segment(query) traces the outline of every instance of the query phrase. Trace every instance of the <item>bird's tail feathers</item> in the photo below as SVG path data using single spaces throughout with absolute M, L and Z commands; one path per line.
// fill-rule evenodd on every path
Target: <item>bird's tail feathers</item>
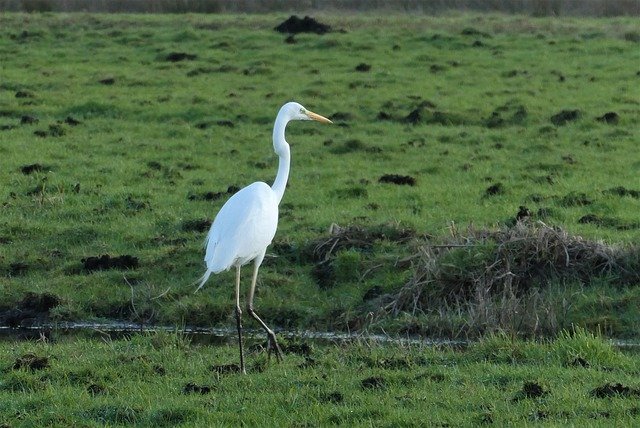
M 203 276 L 194 282 L 193 285 L 199 284 L 197 288 L 193 293 L 197 293 L 204 285 L 207 281 L 212 272 L 211 270 L 207 269 Z

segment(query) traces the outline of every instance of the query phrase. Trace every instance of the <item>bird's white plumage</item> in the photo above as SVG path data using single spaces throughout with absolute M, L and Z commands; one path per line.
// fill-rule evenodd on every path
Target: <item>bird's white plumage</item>
M 276 233 L 278 221 L 278 199 L 270 186 L 263 182 L 255 182 L 237 192 L 226 202 L 217 215 L 207 236 L 205 260 L 208 272 L 217 273 L 238 265 L 244 265 L 263 253 L 266 248 L 271 242 Z
M 307 110 L 298 103 L 290 102 L 282 106 L 276 118 L 273 131 L 273 148 L 279 159 L 278 171 L 272 187 L 262 182 L 256 182 L 242 189 L 232 196 L 222 207 L 213 222 L 205 243 L 206 250 L 205 255 L 206 270 L 199 282 L 198 290 L 205 284 L 212 273 L 216 273 L 236 267 L 236 317 L 240 354 L 240 371 L 245 374 L 243 351 L 240 300 L 240 267 L 248 262 L 254 261 L 253 275 L 249 292 L 247 311 L 262 327 L 267 333 L 269 344 L 269 353 L 274 349 L 278 358 L 282 360 L 282 352 L 277 343 L 275 334 L 253 310 L 253 301 L 258 270 L 266 251 L 276 232 L 278 221 L 278 206 L 285 192 L 290 166 L 290 148 L 285 139 L 285 130 L 287 123 L 293 120 L 315 120 L 320 122 L 331 123 L 329 119 Z

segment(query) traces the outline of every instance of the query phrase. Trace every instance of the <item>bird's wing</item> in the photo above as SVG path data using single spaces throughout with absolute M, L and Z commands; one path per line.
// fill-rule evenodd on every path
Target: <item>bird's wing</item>
M 216 217 L 207 236 L 205 259 L 208 269 L 217 272 L 228 269 L 237 263 L 244 264 L 261 254 L 271 242 L 277 229 L 278 213 L 278 204 L 273 190 L 266 183 L 256 182 L 242 189 L 231 197 L 224 205 Z

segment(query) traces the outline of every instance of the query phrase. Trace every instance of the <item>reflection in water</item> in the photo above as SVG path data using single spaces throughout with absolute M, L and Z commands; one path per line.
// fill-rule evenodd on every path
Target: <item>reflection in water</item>
M 66 337 L 100 337 L 114 340 L 133 336 L 133 335 L 159 332 L 176 333 L 184 335 L 193 343 L 208 345 L 219 345 L 236 342 L 236 328 L 213 328 L 140 325 L 136 323 L 114 321 L 101 323 L 85 322 L 73 322 L 51 323 L 34 326 L 15 328 L 0 326 L 0 341 L 36 340 L 45 339 L 54 341 L 59 338 Z M 463 348 L 471 344 L 472 340 L 458 339 L 434 339 L 411 336 L 404 337 L 363 333 L 326 332 L 303 330 L 292 331 L 281 330 L 276 332 L 278 336 L 293 340 L 299 340 L 312 341 L 319 344 L 336 344 L 352 342 L 367 342 L 430 346 L 447 346 L 457 348 Z M 640 352 L 640 342 L 635 341 L 611 340 L 612 345 L 619 348 L 635 352 Z M 264 340 L 264 331 L 257 329 L 246 330 L 246 338 Z

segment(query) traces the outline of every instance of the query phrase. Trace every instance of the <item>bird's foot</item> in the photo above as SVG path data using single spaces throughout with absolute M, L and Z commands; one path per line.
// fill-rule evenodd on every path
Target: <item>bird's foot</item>
M 283 356 L 282 351 L 280 347 L 277 342 L 276 337 L 274 333 L 270 333 L 269 335 L 268 333 L 268 346 L 267 350 L 268 354 L 268 358 L 270 359 L 272 351 L 275 353 L 276 358 L 279 363 L 283 360 Z

